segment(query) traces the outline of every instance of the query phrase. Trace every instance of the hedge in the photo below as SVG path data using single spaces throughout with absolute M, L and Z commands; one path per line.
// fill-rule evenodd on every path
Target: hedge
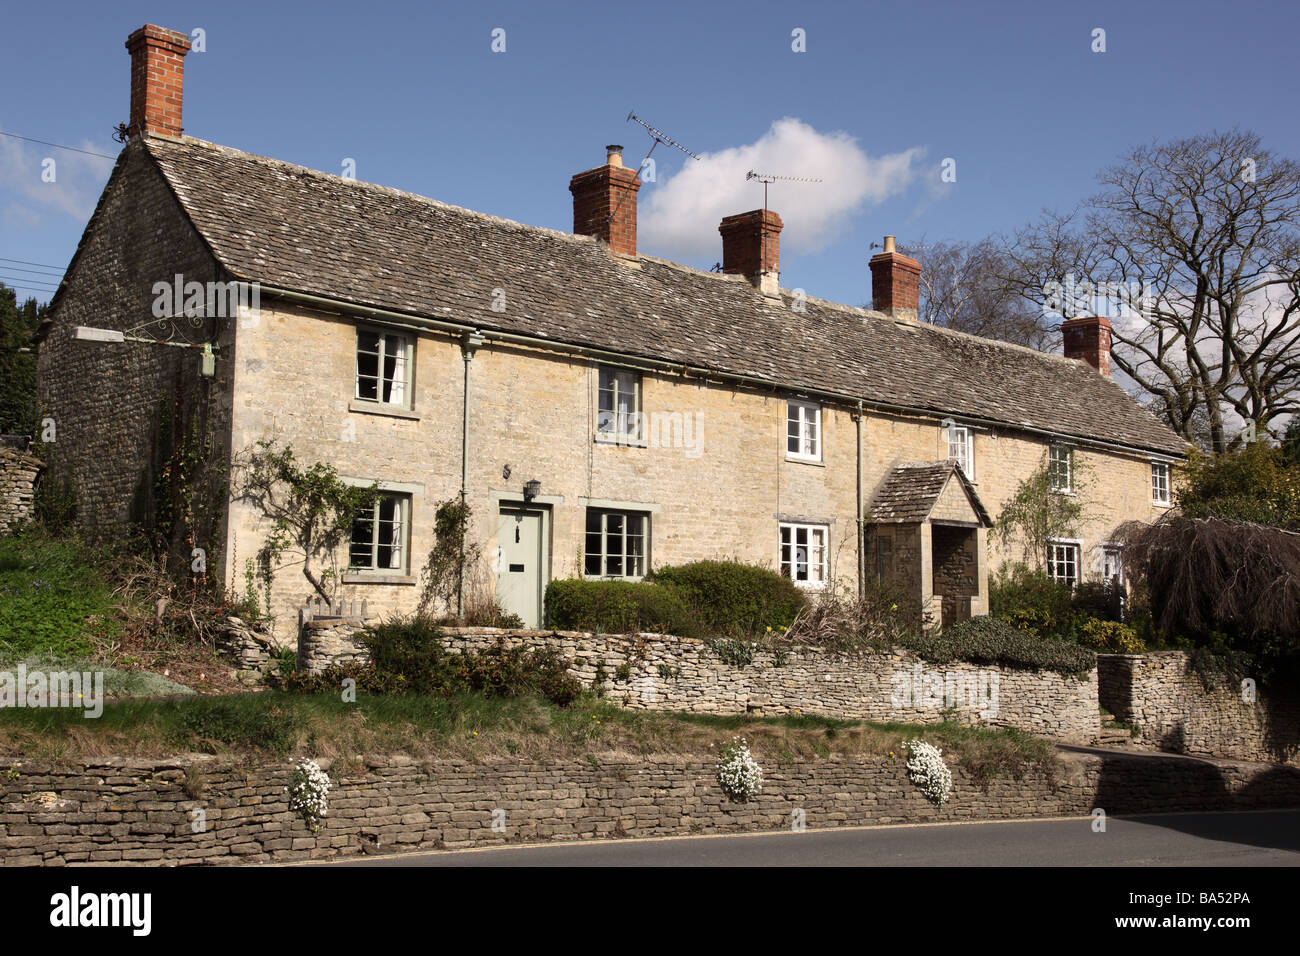
M 701 627 L 711 636 L 740 637 L 759 637 L 769 628 L 782 629 L 790 625 L 806 604 L 804 593 L 788 578 L 767 568 L 735 562 L 705 560 L 678 566 L 663 567 L 653 574 L 654 582 L 678 593 Z
M 931 663 L 944 664 L 960 661 L 1032 670 L 1049 670 L 1065 676 L 1084 676 L 1096 666 L 1096 653 L 1073 642 L 1039 637 L 1025 632 L 1005 621 L 991 617 L 976 617 L 944 628 L 937 632 L 906 637 L 900 643 Z
M 644 631 L 697 637 L 699 629 L 693 617 L 677 593 L 653 583 L 596 580 L 564 579 L 551 581 L 546 590 L 545 601 L 547 626 L 564 630 L 587 631 L 597 633 L 625 633 Z

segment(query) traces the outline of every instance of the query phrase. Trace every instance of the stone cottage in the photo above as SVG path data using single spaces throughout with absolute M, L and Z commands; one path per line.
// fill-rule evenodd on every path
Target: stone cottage
M 637 251 L 637 175 L 610 146 L 603 164 L 572 176 L 573 233 L 533 227 L 199 140 L 181 130 L 185 35 L 148 25 L 127 40 L 132 66 L 129 136 L 40 332 L 40 399 L 58 427 L 54 462 L 78 495 L 80 519 L 106 527 L 150 522 L 232 590 L 241 593 L 267 530 L 267 516 L 231 494 L 231 464 L 260 441 L 273 440 L 359 484 L 377 483 L 384 497 L 353 526 L 336 591 L 379 612 L 413 608 L 438 503 L 463 496 L 473 509 L 471 536 L 486 557 L 471 583 L 532 624 L 542 621 L 545 584 L 555 577 L 642 578 L 656 566 L 710 557 L 769 564 L 809 589 L 896 580 L 945 622 L 987 612 L 988 573 L 1006 558 L 987 533 L 1003 504 L 1027 476 L 1049 462 L 1056 490 L 1088 499 L 1080 537 L 1049 543 L 1050 573 L 1067 580 L 1122 574 L 1112 535 L 1121 522 L 1152 520 L 1170 505 L 1171 468 L 1186 454 L 1184 444 L 1109 377 L 1109 322 L 1091 317 L 1065 323 L 1064 358 L 918 323 L 918 265 L 889 240 L 870 261 L 874 311 L 823 301 L 780 286 L 780 215 L 760 209 L 721 220 L 722 273 L 695 270 Z M 298 567 L 287 561 L 270 591 L 283 638 L 310 589 Z

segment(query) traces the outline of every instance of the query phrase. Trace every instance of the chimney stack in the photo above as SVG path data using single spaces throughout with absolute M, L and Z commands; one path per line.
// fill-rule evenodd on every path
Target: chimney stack
M 156 135 L 180 137 L 182 133 L 183 59 L 191 45 L 188 35 L 153 25 L 147 25 L 131 33 L 125 45 L 132 57 L 129 136 Z
M 724 273 L 743 275 L 765 295 L 779 296 L 779 235 L 783 228 L 783 222 L 778 214 L 764 208 L 722 218 L 719 229 L 723 242 L 723 256 L 722 269 Z
M 611 145 L 607 147 L 607 161 L 605 165 L 574 175 L 569 186 L 574 205 L 574 234 L 593 236 L 607 243 L 613 253 L 631 256 L 636 255 L 637 192 L 641 185 L 636 172 L 622 165 L 622 145 Z
M 1085 361 L 1103 375 L 1110 376 L 1110 353 L 1112 326 L 1106 317 L 1083 317 L 1068 320 L 1062 323 L 1061 328 L 1063 336 L 1065 357 Z
M 871 273 L 874 308 L 893 318 L 915 321 L 918 315 L 919 303 L 919 279 L 921 271 L 920 263 L 915 259 L 897 252 L 895 246 L 895 236 L 884 236 L 884 251 L 872 257 L 869 263 Z

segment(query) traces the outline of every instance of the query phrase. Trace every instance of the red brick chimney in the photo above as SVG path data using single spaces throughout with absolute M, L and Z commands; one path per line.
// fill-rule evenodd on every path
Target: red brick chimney
M 128 132 L 129 136 L 150 135 L 180 136 L 182 131 L 183 59 L 191 45 L 188 35 L 153 25 L 147 25 L 131 33 L 125 45 L 132 57 L 130 117 Z
M 605 165 L 574 175 L 569 185 L 574 205 L 574 234 L 593 236 L 607 243 L 612 252 L 632 256 L 637 252 L 637 192 L 641 185 L 636 172 L 622 165 L 622 145 L 611 145 L 607 147 L 607 161 Z
M 1104 375 L 1110 376 L 1111 323 L 1104 317 L 1082 317 L 1064 321 L 1061 326 L 1063 336 L 1065 357 L 1085 361 Z
M 783 222 L 777 213 L 764 209 L 759 209 L 722 218 L 719 229 L 723 242 L 723 257 L 722 268 L 724 273 L 743 275 L 766 295 L 779 295 L 779 235 L 783 228 Z
M 872 279 L 874 309 L 896 319 L 917 320 L 919 305 L 919 279 L 921 271 L 920 263 L 915 259 L 897 252 L 895 248 L 895 236 L 884 236 L 884 251 L 872 257 L 869 262 Z

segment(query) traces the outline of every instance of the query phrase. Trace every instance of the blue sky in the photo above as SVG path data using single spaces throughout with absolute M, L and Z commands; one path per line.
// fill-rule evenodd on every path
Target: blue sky
M 623 143 L 631 165 L 652 145 L 644 130 L 624 120 L 630 109 L 707 160 L 683 178 L 687 157 L 660 145 L 655 180 L 641 189 L 642 251 L 707 268 L 721 256 L 715 208 L 737 213 L 762 205 L 762 187 L 742 180 L 747 164 L 761 162 L 786 175 L 822 175 L 822 184 L 772 186 L 770 205 L 784 216 L 782 285 L 855 305 L 869 300 L 868 245 L 888 232 L 903 241 L 970 239 L 1013 230 L 1046 207 L 1070 207 L 1096 189 L 1095 174 L 1138 144 L 1237 126 L 1256 131 L 1274 152 L 1300 159 L 1293 44 L 1300 31 L 1300 4 L 1278 3 L 850 3 L 446 4 L 207 2 L 9 4 L 4 14 L 5 51 L 0 63 L 0 131 L 112 155 L 119 149 L 109 133 L 129 113 L 127 34 L 146 22 L 206 35 L 206 51 L 186 58 L 184 121 L 189 135 L 333 172 L 351 157 L 361 178 L 531 224 L 571 229 L 570 175 L 604 162 L 604 144 Z M 112 162 L 0 135 L 0 281 L 49 283 L 12 260 L 67 266 Z M 941 163 L 956 160 L 956 183 L 940 182 Z M 506 52 L 491 52 L 493 29 L 505 29 Z M 45 158 L 56 160 L 56 182 L 41 181 Z M 806 31 L 806 53 L 792 51 L 794 29 Z M 1105 30 L 1106 52 L 1091 52 L 1096 28 Z

